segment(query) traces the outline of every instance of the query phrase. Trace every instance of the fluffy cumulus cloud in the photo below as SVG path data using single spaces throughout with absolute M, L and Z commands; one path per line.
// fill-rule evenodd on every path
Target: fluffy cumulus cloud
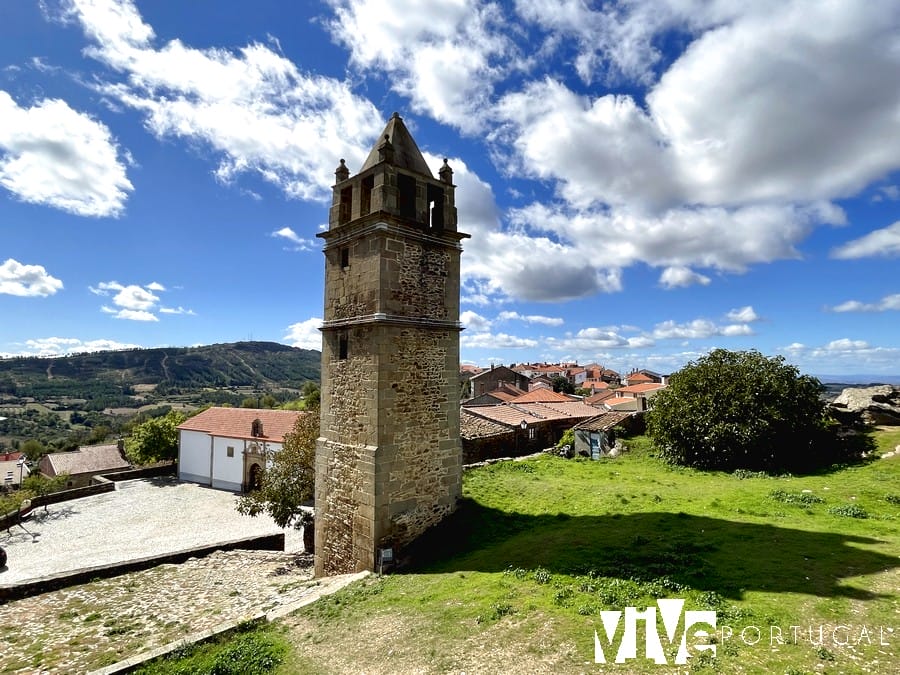
M 180 306 L 175 308 L 160 305 L 161 298 L 158 294 L 167 290 L 163 285 L 157 282 L 152 282 L 143 286 L 135 284 L 123 285 L 116 281 L 100 282 L 96 287 L 90 286 L 89 290 L 96 295 L 109 298 L 113 306 L 101 305 L 101 312 L 111 315 L 115 318 L 136 321 L 155 322 L 159 321 L 158 314 L 181 315 L 195 315 L 194 311 Z
M 316 241 L 300 237 L 292 228 L 286 226 L 278 230 L 271 233 L 271 237 L 279 238 L 285 240 L 290 243 L 285 247 L 287 250 L 300 251 L 308 251 L 316 249 Z
M 140 344 L 124 343 L 108 339 L 101 339 L 85 340 L 76 338 L 48 337 L 25 340 L 21 350 L 16 353 L 3 354 L 4 357 L 19 356 L 58 356 L 79 353 L 139 348 Z
M 882 298 L 878 301 L 868 303 L 855 300 L 850 300 L 842 303 L 831 308 L 832 311 L 840 313 L 851 312 L 873 312 L 900 311 L 900 294 L 892 294 Z
M 501 311 L 497 317 L 497 321 L 521 321 L 528 324 L 540 324 L 548 326 L 560 326 L 564 324 L 564 319 L 557 317 L 549 317 L 541 315 L 522 315 L 514 311 Z
M 30 296 L 46 297 L 54 294 L 63 288 L 63 282 L 49 274 L 43 266 L 23 264 L 9 257 L 4 263 L 0 264 L 0 294 L 6 294 L 25 297 Z
M 322 325 L 322 319 L 314 317 L 303 321 L 292 324 L 287 328 L 287 333 L 282 339 L 287 343 L 295 347 L 321 351 L 322 347 L 322 336 L 319 329 Z
M 664 269 L 660 276 L 660 283 L 664 288 L 671 289 L 681 287 L 686 287 L 696 285 L 708 285 L 712 281 L 709 277 L 696 272 L 687 267 L 681 266 L 672 266 Z
M 122 212 L 128 194 L 133 188 L 127 177 L 117 144 L 106 126 L 85 114 L 72 109 L 66 102 L 56 99 L 41 100 L 30 106 L 19 106 L 6 91 L 0 91 L 0 172 L 0 185 L 22 201 L 49 206 L 82 216 L 117 216 Z
M 482 332 L 470 334 L 463 333 L 460 340 L 461 346 L 467 348 L 519 349 L 534 349 L 541 343 L 537 339 L 519 337 L 500 332 L 501 333 Z
M 875 373 L 888 373 L 895 372 L 897 360 L 900 359 L 900 348 L 875 346 L 864 340 L 848 338 L 840 338 L 819 346 L 812 346 L 801 343 L 792 343 L 780 349 L 805 372 L 816 373 L 832 373 L 844 371 L 856 374 Z
M 345 157 L 351 165 L 360 165 L 380 128 L 379 113 L 371 103 L 353 93 L 348 83 L 331 78 L 305 74 L 272 45 L 254 43 L 237 50 L 193 48 L 176 39 L 158 46 L 154 32 L 130 0 L 68 0 L 68 18 L 79 23 L 93 44 L 86 53 L 120 74 L 120 78 L 95 85 L 104 96 L 143 113 L 147 128 L 158 137 L 178 137 L 208 144 L 220 157 L 216 177 L 228 183 L 244 173 L 252 173 L 272 183 L 292 197 L 308 199 L 325 197 L 338 157 Z
M 388 74 L 395 90 L 411 100 L 414 109 L 471 133 L 481 127 L 484 115 L 488 112 L 494 83 L 518 68 L 515 57 L 517 50 L 507 35 L 508 21 L 505 11 L 496 3 L 473 0 L 446 0 L 438 3 L 424 0 L 327 0 L 336 14 L 329 27 L 336 40 L 348 47 L 354 64 L 366 70 L 380 70 Z
M 514 299 L 554 301 L 622 290 L 622 270 L 640 262 L 660 269 L 660 286 L 670 289 L 713 282 L 707 270 L 740 274 L 753 265 L 800 257 L 798 247 L 816 227 L 847 222 L 837 200 L 854 195 L 900 166 L 900 90 L 886 85 L 900 68 L 900 7 L 892 0 L 817 2 L 813 0 L 763 0 L 751 4 L 727 0 L 637 0 L 603 3 L 518 0 L 499 22 L 495 3 L 453 0 L 428 13 L 415 0 L 330 1 L 336 15 L 330 26 L 335 38 L 350 49 L 352 63 L 383 75 L 421 111 L 464 132 L 484 135 L 499 169 L 512 177 L 533 179 L 555 190 L 556 201 L 536 200 L 508 213 L 492 213 L 489 189 L 480 192 L 474 237 L 463 260 L 463 300 L 477 305 Z M 580 85 L 565 73 L 560 60 L 574 65 Z M 660 44 L 688 44 L 682 52 L 662 51 Z
M 846 243 L 832 251 L 832 257 L 846 259 L 855 259 L 869 257 L 895 257 L 900 256 L 900 220 L 887 227 L 874 231 L 864 236 Z

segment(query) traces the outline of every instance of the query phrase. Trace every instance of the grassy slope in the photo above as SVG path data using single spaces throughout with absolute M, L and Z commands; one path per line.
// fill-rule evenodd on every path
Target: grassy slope
M 465 481 L 466 502 L 451 523 L 429 543 L 436 561 L 415 572 L 375 578 L 330 597 L 289 618 L 285 625 L 296 651 L 284 672 L 601 672 L 593 662 L 593 629 L 600 629 L 599 610 L 652 605 L 657 597 L 685 597 L 689 608 L 718 610 L 718 626 L 732 626 L 736 636 L 719 646 L 717 663 L 693 670 L 731 672 L 900 672 L 900 557 L 900 506 L 885 496 L 900 497 L 900 459 L 888 459 L 817 476 L 738 479 L 732 476 L 663 467 L 643 449 L 644 439 L 633 440 L 634 452 L 611 462 L 568 461 L 547 456 L 532 461 L 499 464 L 468 472 Z M 825 502 L 796 505 L 771 498 L 777 489 L 794 496 L 816 495 Z M 610 672 L 661 671 L 647 660 L 607 667 Z M 870 515 L 864 520 L 829 513 L 829 509 L 844 505 L 858 505 Z M 746 645 L 738 635 L 747 626 L 758 626 L 763 636 L 757 645 Z M 877 435 L 881 451 L 900 445 L 900 430 Z M 449 541 L 464 550 L 449 558 L 443 557 Z M 769 644 L 780 629 L 786 644 Z M 850 631 L 838 630 L 836 644 L 831 630 L 841 624 Z M 819 645 L 819 626 L 824 626 L 824 644 Z M 746 634 L 751 643 L 757 634 L 751 627 Z M 795 644 L 791 626 L 800 626 Z

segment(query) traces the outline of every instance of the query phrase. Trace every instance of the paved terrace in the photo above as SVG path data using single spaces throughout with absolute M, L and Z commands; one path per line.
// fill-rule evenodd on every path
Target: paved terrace
M 303 544 L 296 531 L 285 531 L 287 548 L 293 553 L 266 551 L 220 551 L 203 558 L 191 558 L 181 565 L 163 564 L 150 569 L 99 580 L 0 604 L 0 671 L 7 673 L 82 673 L 181 640 L 199 631 L 209 630 L 265 612 L 285 610 L 336 589 L 351 579 L 312 580 L 312 556 L 296 554 Z M 240 516 L 234 509 L 234 494 L 162 478 L 120 482 L 117 491 L 39 508 L 24 525 L 38 537 L 34 538 L 19 527 L 0 532 L 0 544 L 9 551 L 9 568 L 0 574 L 0 584 L 10 585 L 43 576 L 191 548 L 244 537 L 282 532 L 269 518 Z
M 238 497 L 232 493 L 181 482 L 169 477 L 125 481 L 118 483 L 116 491 L 36 508 L 23 527 L 14 526 L 8 531 L 0 531 L 0 544 L 8 553 L 8 569 L 0 574 L 0 585 L 15 585 L 29 580 L 76 570 L 175 552 L 251 536 L 284 533 L 286 551 L 302 551 L 302 540 L 297 531 L 280 529 L 266 516 L 250 517 L 239 514 L 234 508 Z

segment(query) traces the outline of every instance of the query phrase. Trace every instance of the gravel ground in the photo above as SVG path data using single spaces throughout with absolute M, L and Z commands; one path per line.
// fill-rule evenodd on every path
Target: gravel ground
M 7 570 L 0 572 L 0 585 L 12 585 L 29 580 L 74 570 L 158 555 L 245 537 L 286 532 L 285 547 L 288 552 L 303 551 L 299 530 L 280 530 L 268 516 L 248 517 L 235 511 L 236 494 L 164 477 L 118 482 L 116 491 L 55 504 L 35 510 L 22 528 L 14 525 L 8 532 L 0 530 L 0 544 L 8 553 Z

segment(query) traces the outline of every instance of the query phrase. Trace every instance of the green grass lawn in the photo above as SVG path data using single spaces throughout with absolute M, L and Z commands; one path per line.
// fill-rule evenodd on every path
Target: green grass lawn
M 594 664 L 594 631 L 603 636 L 600 610 L 652 607 L 658 598 L 685 598 L 685 609 L 715 609 L 719 633 L 716 659 L 694 657 L 680 672 L 815 673 L 900 673 L 900 458 L 882 459 L 811 476 L 748 477 L 667 467 L 650 455 L 645 438 L 629 440 L 630 452 L 617 459 L 597 462 L 543 456 L 532 460 L 501 463 L 466 472 L 461 509 L 423 542 L 414 570 L 362 581 L 291 616 L 276 626 L 292 646 L 281 672 L 441 672 L 491 673 L 674 672 L 644 659 L 642 633 L 638 637 L 638 659 L 619 665 Z M 877 455 L 900 444 L 900 430 L 876 433 Z M 612 662 L 616 647 L 608 647 L 607 658 Z M 675 646 L 665 650 L 672 664 Z

